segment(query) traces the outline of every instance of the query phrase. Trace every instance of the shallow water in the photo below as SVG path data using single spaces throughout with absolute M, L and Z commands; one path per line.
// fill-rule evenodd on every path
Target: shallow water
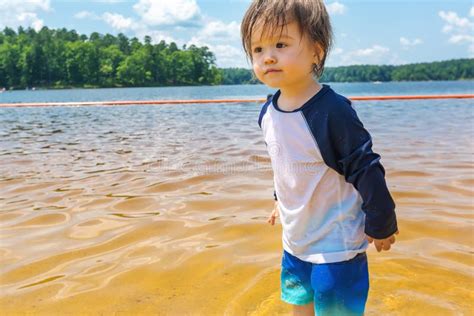
M 281 226 L 270 227 L 265 221 L 272 208 L 272 173 L 262 137 L 257 125 L 259 104 L 197 105 L 98 107 L 22 108 L 0 109 L 0 309 L 8 314 L 32 313 L 36 315 L 67 314 L 252 315 L 288 314 L 290 307 L 279 300 L 279 269 L 281 254 Z M 474 113 L 471 100 L 433 100 L 429 101 L 356 102 L 356 107 L 360 117 L 373 136 L 376 152 L 381 154 L 389 186 L 396 202 L 400 233 L 390 251 L 379 253 L 371 246 L 368 252 L 371 286 L 366 315 L 470 315 L 474 302 L 473 159 Z

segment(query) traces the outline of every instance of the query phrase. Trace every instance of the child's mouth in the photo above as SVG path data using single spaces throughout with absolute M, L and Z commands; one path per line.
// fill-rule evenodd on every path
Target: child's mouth
M 265 74 L 277 72 L 281 72 L 281 70 L 274 69 L 270 69 L 266 71 Z

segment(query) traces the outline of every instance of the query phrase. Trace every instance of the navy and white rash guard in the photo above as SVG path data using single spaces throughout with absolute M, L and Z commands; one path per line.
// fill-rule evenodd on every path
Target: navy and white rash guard
M 385 182 L 385 171 L 380 162 L 380 156 L 372 151 L 372 138 L 359 119 L 349 100 L 333 91 L 329 85 L 323 84 L 321 89 L 301 107 L 292 111 L 284 111 L 278 107 L 279 91 L 263 105 L 258 122 L 262 130 L 273 168 L 275 191 L 278 200 L 283 231 L 283 249 L 302 260 L 315 263 L 328 263 L 350 260 L 369 246 L 365 234 L 378 239 L 386 238 L 397 232 L 397 223 L 394 209 L 395 205 Z

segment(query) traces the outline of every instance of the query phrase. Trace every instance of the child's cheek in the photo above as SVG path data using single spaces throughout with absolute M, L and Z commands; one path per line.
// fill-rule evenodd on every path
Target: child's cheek
M 262 69 L 256 64 L 254 64 L 253 69 L 256 76 L 260 81 L 262 79 L 263 73 Z

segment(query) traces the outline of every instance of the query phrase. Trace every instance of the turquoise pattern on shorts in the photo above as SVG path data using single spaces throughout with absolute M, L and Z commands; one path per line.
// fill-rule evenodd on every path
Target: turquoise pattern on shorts
M 351 260 L 340 262 L 320 264 L 315 264 L 301 260 L 284 251 L 282 260 L 281 281 L 281 296 L 282 300 L 288 303 L 296 305 L 303 305 L 314 302 L 315 313 L 317 316 L 350 315 L 363 315 L 368 295 L 369 287 L 369 281 L 367 257 L 365 252 L 359 254 Z

